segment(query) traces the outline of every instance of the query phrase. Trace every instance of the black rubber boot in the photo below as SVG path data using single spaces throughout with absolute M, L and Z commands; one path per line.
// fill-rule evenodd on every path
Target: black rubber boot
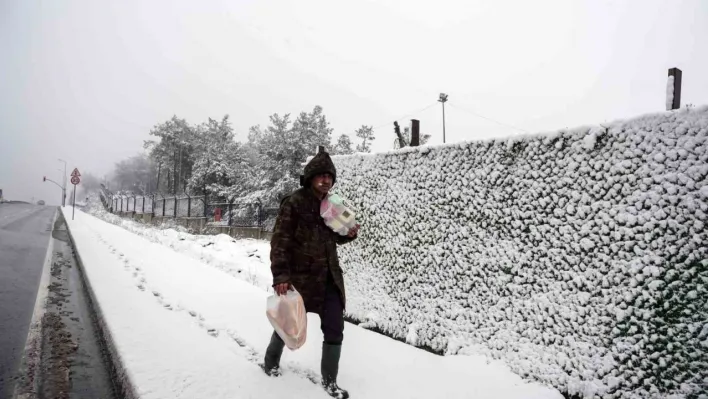
M 341 345 L 334 345 L 323 343 L 322 357 L 321 364 L 322 384 L 326 392 L 332 397 L 340 399 L 345 399 L 349 398 L 348 392 L 337 385 L 337 379 L 339 364 L 341 353 Z
M 280 369 L 279 367 L 281 358 L 285 344 L 283 340 L 279 337 L 277 333 L 274 331 L 271 337 L 271 339 L 266 351 L 263 367 L 265 373 L 270 376 L 280 376 Z

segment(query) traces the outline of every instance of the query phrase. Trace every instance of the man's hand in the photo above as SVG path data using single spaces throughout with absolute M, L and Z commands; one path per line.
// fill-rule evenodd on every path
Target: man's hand
M 286 295 L 291 286 L 291 284 L 286 282 L 287 283 L 281 283 L 274 286 L 275 291 L 277 295 Z
M 357 237 L 360 226 L 359 224 L 358 224 L 353 227 L 353 228 L 349 230 L 348 235 L 348 237 L 353 238 Z

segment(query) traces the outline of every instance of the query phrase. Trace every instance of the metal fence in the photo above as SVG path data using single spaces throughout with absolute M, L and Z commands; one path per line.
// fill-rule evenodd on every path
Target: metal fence
M 207 216 L 210 220 L 210 224 L 237 227 L 251 227 L 255 226 L 262 227 L 267 227 L 269 220 L 274 219 L 277 215 L 278 208 L 265 208 L 259 203 L 238 203 L 216 202 L 207 204 Z
M 166 197 L 160 194 L 145 196 L 121 195 L 112 195 L 111 208 L 114 213 L 150 214 L 156 217 L 177 218 L 205 218 L 208 225 L 215 226 L 242 227 L 260 227 L 271 232 L 278 213 L 278 208 L 263 207 L 260 203 L 209 202 L 207 196 Z

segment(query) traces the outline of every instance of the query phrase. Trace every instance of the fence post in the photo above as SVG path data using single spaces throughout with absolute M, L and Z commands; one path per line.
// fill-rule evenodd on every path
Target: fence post
M 173 216 L 175 220 L 177 218 L 177 214 L 178 200 L 176 196 L 175 195 L 174 199 Z
M 133 216 L 135 216 L 136 212 L 137 196 L 134 196 L 133 198 L 134 202 L 133 211 Z
M 261 237 L 263 229 L 262 210 L 262 206 L 260 201 L 259 199 L 256 203 L 256 207 L 257 227 L 258 227 L 257 234 L 257 239 L 261 240 Z
M 145 212 L 145 197 L 143 194 L 142 201 L 142 213 L 144 216 Z
M 166 201 L 166 197 L 163 196 L 163 199 L 162 214 L 163 219 L 165 216 Z
M 152 194 L 151 197 L 151 215 L 154 219 L 154 214 L 155 198 L 155 194 Z
M 204 204 L 203 213 L 204 218 L 207 218 L 208 216 L 208 211 L 207 207 L 208 201 L 208 195 L 205 191 L 203 199 Z
M 234 199 L 231 199 L 229 203 L 228 220 L 228 226 L 231 227 L 232 225 L 233 204 Z
M 191 216 L 191 196 L 187 195 L 188 197 L 188 207 L 187 218 L 190 218 Z
M 121 203 L 120 210 L 122 214 L 123 211 L 123 198 L 122 194 L 120 198 L 121 199 Z
M 666 105 L 667 111 L 680 108 L 681 89 L 682 77 L 682 71 L 677 68 L 672 68 L 668 70 L 669 81 L 667 85 L 667 92 Z

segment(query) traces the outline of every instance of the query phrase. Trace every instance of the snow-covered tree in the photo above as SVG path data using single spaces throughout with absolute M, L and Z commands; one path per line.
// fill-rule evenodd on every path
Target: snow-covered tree
M 184 120 L 176 117 L 155 126 L 149 133 L 157 139 L 144 142 L 150 158 L 156 166 L 156 178 L 159 191 L 178 194 L 185 190 L 198 194 L 205 192 L 226 199 L 232 199 L 242 202 L 254 202 L 259 199 L 262 203 L 277 204 L 282 196 L 298 187 L 303 162 L 314 153 L 316 146 L 324 146 L 334 153 L 346 154 L 353 153 L 351 140 L 348 135 L 340 136 L 336 146 L 332 147 L 332 130 L 320 106 L 315 106 L 311 112 L 301 112 L 293 122 L 290 115 L 273 114 L 267 127 L 254 126 L 249 130 L 248 141 L 242 145 L 235 141 L 233 129 L 227 116 L 220 121 L 211 119 L 197 126 L 191 126 Z M 373 135 L 370 127 L 363 137 L 367 148 Z
M 234 140 L 234 133 L 227 114 L 220 122 L 210 118 L 207 122 L 198 126 L 195 130 L 194 151 L 194 164 L 191 177 L 188 182 L 189 191 L 195 193 L 205 193 L 222 198 L 230 198 L 234 196 L 234 189 L 241 187 L 246 171 L 246 163 L 240 148 L 240 144 Z
M 298 187 L 299 183 L 299 177 L 302 172 L 302 163 L 313 153 L 318 145 L 331 148 L 332 129 L 326 119 L 320 106 L 316 106 L 311 113 L 302 112 L 293 123 L 289 114 L 282 115 L 275 114 L 270 117 L 270 125 L 263 131 L 258 125 L 251 128 L 249 134 L 249 140 L 246 145 L 245 156 L 251 163 L 249 169 L 246 186 L 251 188 L 251 194 L 240 199 L 245 202 L 257 198 L 266 203 L 277 204 L 282 196 Z
M 353 144 L 350 138 L 347 134 L 342 134 L 338 139 L 336 144 L 335 144 L 333 153 L 339 155 L 346 155 L 354 153 Z
M 154 177 L 155 168 L 153 162 L 144 154 L 140 154 L 121 161 L 116 164 L 112 176 L 113 186 L 116 190 L 127 191 L 140 194 L 146 194 L 155 190 L 155 182 Z
M 358 129 L 357 129 L 355 133 L 358 138 L 362 139 L 362 142 L 356 148 L 357 152 L 362 152 L 367 153 L 371 152 L 371 143 L 374 138 L 374 134 L 372 126 L 363 125 Z
M 146 141 L 144 145 L 149 152 L 150 157 L 158 166 L 159 187 L 165 191 L 172 193 L 182 192 L 185 188 L 191 174 L 194 161 L 193 157 L 195 134 L 195 129 L 184 120 L 173 116 L 170 120 L 157 125 L 151 130 L 150 135 L 155 136 L 159 139 Z
M 89 172 L 84 172 L 81 177 L 81 183 L 80 187 L 87 192 L 99 189 L 101 182 L 99 178 Z

